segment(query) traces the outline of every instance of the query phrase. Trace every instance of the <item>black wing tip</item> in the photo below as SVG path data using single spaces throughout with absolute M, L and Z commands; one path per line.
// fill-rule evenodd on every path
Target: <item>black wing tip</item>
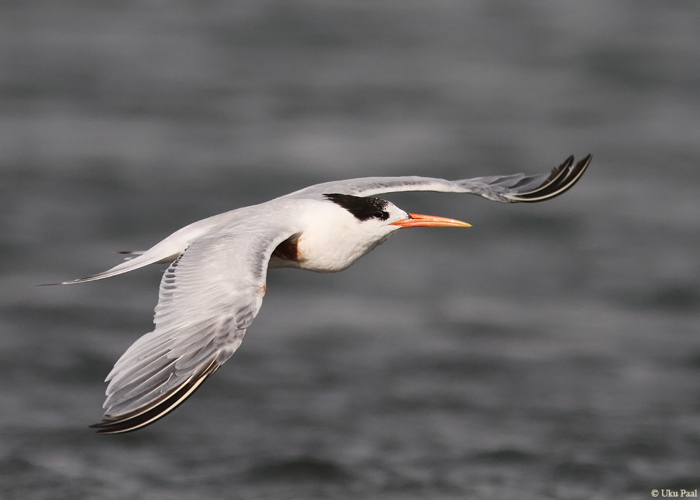
M 143 427 L 132 427 L 127 425 L 123 425 L 123 421 L 115 419 L 106 418 L 99 422 L 89 426 L 90 429 L 96 429 L 96 434 L 103 435 L 118 434 L 132 432 Z
M 567 168 L 569 168 L 573 163 L 575 158 L 574 155 L 570 155 L 560 166 L 554 169 L 555 171 L 560 170 Z
M 88 426 L 91 429 L 95 429 L 98 435 L 110 435 L 130 433 L 141 429 L 150 425 L 155 421 L 143 423 L 137 422 L 130 420 L 125 420 L 106 418 L 95 424 Z
M 97 434 L 105 435 L 129 433 L 146 427 L 156 422 L 177 408 L 197 390 L 205 380 L 222 365 L 214 360 L 196 375 L 192 377 L 186 382 L 166 393 L 149 405 L 118 416 L 106 416 L 102 421 L 89 426 L 89 428 L 96 429 Z
M 525 202 L 532 203 L 544 201 L 557 197 L 569 190 L 577 183 L 589 165 L 593 155 L 589 154 L 574 165 L 574 155 L 569 156 L 560 166 L 554 168 L 548 177 L 538 188 L 526 193 L 521 193 L 512 197 L 511 200 L 515 202 Z

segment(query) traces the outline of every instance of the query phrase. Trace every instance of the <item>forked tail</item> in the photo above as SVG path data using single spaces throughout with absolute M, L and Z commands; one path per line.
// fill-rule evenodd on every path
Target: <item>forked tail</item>
M 172 262 L 182 254 L 193 240 L 207 231 L 212 226 L 209 218 L 189 225 L 175 232 L 148 250 L 141 252 L 121 252 L 128 255 L 125 261 L 103 272 L 77 279 L 55 283 L 51 283 L 46 285 L 62 285 L 82 283 L 107 278 L 138 269 L 151 264 Z

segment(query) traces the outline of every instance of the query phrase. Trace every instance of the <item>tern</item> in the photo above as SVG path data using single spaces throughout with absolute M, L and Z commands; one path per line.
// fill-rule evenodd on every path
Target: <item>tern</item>
M 589 154 L 575 165 L 573 155 L 548 174 L 491 176 L 452 181 L 418 176 L 360 178 L 317 184 L 260 204 L 237 209 L 194 222 L 175 232 L 146 251 L 128 253 L 127 260 L 104 272 L 59 284 L 77 284 L 114 276 L 156 263 L 169 263 L 161 280 L 153 331 L 142 336 L 126 350 L 108 375 L 103 421 L 91 426 L 101 434 L 115 434 L 133 431 L 153 423 L 180 405 L 237 350 L 260 308 L 266 291 L 266 277 L 268 268 L 295 268 L 324 273 L 344 270 L 400 229 L 418 227 L 470 227 L 467 223 L 449 218 L 409 213 L 374 195 L 393 192 L 427 191 L 475 194 L 490 200 L 509 203 L 545 201 L 563 194 L 579 180 L 592 160 Z

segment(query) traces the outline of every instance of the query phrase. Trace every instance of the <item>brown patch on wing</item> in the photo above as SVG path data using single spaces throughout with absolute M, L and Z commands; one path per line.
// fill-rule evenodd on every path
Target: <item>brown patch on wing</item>
M 293 235 L 293 236 L 284 241 L 277 246 L 271 255 L 283 260 L 298 262 L 300 257 L 298 247 L 299 235 Z

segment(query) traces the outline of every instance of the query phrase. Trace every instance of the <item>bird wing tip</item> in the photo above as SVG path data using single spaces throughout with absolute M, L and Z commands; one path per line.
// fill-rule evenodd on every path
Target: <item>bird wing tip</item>
M 89 426 L 89 428 L 96 429 L 97 434 L 121 434 L 135 431 L 145 427 L 157 421 L 175 409 L 197 390 L 205 380 L 215 372 L 222 365 L 214 359 L 205 368 L 193 375 L 183 383 L 162 395 L 150 403 L 125 413 L 113 416 L 106 414 L 102 421 Z
M 528 192 L 516 193 L 509 197 L 512 202 L 528 202 L 530 203 L 548 200 L 556 197 L 566 192 L 577 183 L 589 165 L 593 156 L 589 154 L 574 165 L 574 155 L 569 156 L 560 166 L 554 168 L 550 174 L 540 186 Z

